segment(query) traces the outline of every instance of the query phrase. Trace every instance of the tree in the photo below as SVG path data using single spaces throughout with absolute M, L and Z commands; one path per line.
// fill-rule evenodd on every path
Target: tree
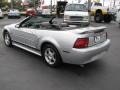
M 0 0 L 0 8 L 5 6 L 5 2 L 6 4 L 5 0 Z

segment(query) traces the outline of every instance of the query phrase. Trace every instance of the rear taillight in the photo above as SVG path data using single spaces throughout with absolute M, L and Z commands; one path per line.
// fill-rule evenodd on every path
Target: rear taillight
M 74 48 L 84 48 L 88 47 L 89 42 L 89 38 L 78 38 L 75 43 L 74 46 Z

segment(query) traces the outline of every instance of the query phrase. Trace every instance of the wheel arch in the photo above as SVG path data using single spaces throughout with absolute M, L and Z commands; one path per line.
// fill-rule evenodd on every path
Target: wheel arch
M 62 60 L 61 52 L 58 46 L 55 44 L 49 41 L 46 41 L 42 43 L 40 47 L 41 54 L 42 56 L 42 50 L 45 45 L 49 44 L 55 47 L 57 50 L 60 56 L 61 60 Z
M 50 44 L 54 46 L 54 47 L 58 49 L 59 48 L 55 47 L 57 46 L 52 43 L 48 41 L 46 41 L 42 43 L 40 47 L 41 52 L 42 50 L 45 45 Z
M 102 10 L 101 9 L 97 9 L 95 13 L 95 14 L 99 13 L 103 14 Z
M 3 34 L 2 32 L 4 38 L 5 31 L 6 32 L 8 32 L 9 34 L 9 30 L 7 29 L 3 29 Z
M 49 37 L 49 38 L 40 39 L 37 47 L 38 47 L 38 48 L 41 52 L 43 47 L 45 44 L 50 44 L 54 46 L 58 51 L 60 53 L 61 53 L 60 48 L 60 47 L 59 43 L 55 40 Z

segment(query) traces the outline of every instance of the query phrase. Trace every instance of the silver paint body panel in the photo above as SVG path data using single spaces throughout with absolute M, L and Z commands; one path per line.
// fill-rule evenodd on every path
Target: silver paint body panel
M 16 28 L 15 25 L 17 24 L 11 24 L 13 25 L 8 25 L 4 27 L 3 31 L 3 33 L 5 29 L 6 30 L 9 32 L 13 42 L 13 46 L 14 45 L 21 48 L 33 53 L 34 53 L 41 56 L 41 45 L 46 42 L 48 42 L 54 45 L 58 50 L 60 54 L 63 61 L 63 62 L 67 63 L 76 64 L 85 64 L 96 60 L 100 57 L 97 56 L 99 56 L 101 57 L 104 53 L 108 51 L 110 45 L 110 41 L 111 40 L 107 39 L 105 41 L 95 45 L 92 45 L 87 48 L 77 49 L 73 48 L 73 46 L 77 38 L 94 37 L 93 34 L 82 34 L 86 32 L 91 33 L 100 29 L 105 29 L 105 27 L 88 27 L 80 28 L 72 30 L 56 31 L 58 30 L 45 30 L 26 28 Z M 89 42 L 93 42 L 93 38 L 92 40 L 91 38 Z M 18 43 L 15 43 L 16 42 Z

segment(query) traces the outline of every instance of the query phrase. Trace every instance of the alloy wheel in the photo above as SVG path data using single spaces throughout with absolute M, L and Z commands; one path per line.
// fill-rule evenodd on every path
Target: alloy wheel
M 45 56 L 44 56 L 47 63 L 51 65 L 53 65 L 56 61 L 56 55 L 55 51 L 51 48 L 46 48 L 45 52 L 44 53 Z

